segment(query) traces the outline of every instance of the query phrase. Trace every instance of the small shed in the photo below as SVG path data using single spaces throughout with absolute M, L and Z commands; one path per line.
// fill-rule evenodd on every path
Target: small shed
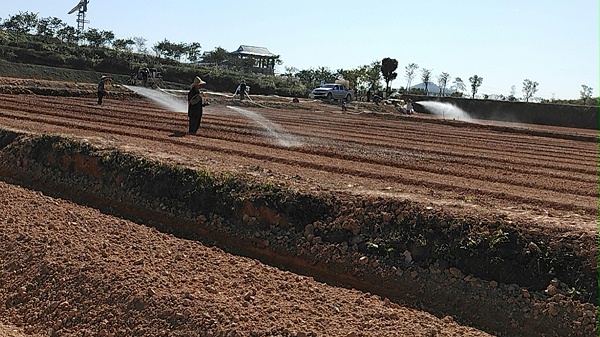
M 245 68 L 245 71 L 273 75 L 275 67 L 276 60 L 279 59 L 279 55 L 274 54 L 270 52 L 267 48 L 263 47 L 251 46 L 246 45 L 242 45 L 235 51 L 229 54 L 235 56 L 242 58 L 254 60 L 254 66 L 250 68 Z

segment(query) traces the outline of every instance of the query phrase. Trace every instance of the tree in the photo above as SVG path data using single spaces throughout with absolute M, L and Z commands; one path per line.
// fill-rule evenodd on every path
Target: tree
M 420 67 L 418 65 L 414 63 L 410 63 L 409 65 L 405 67 L 405 77 L 407 80 L 407 92 L 410 92 L 410 87 L 411 83 L 414 78 L 416 70 Z
M 591 98 L 592 97 L 593 89 L 594 88 L 589 87 L 586 85 L 582 85 L 582 90 L 580 91 L 581 99 L 582 100 L 584 105 L 586 105 Z
M 6 19 L 0 27 L 19 34 L 32 34 L 37 27 L 38 23 L 38 14 L 29 12 L 25 12 L 21 12 Z
M 346 70 L 340 69 L 338 72 L 342 77 L 350 83 L 351 88 L 353 88 L 357 89 L 358 87 L 359 79 L 362 74 L 362 72 L 358 69 L 350 70 Z
M 187 55 L 187 59 L 192 62 L 194 62 L 200 59 L 200 53 L 201 47 L 200 43 L 196 42 L 192 42 L 192 43 L 185 45 L 185 54 Z
M 535 82 L 528 79 L 525 79 L 523 83 L 523 90 L 525 101 L 528 102 L 529 100 L 537 91 L 538 82 Z
M 147 39 L 146 39 L 142 37 L 133 37 L 132 40 L 133 40 L 136 47 L 136 51 L 139 53 L 143 53 L 143 54 L 147 53 L 148 49 L 147 51 L 146 45 Z
M 370 95 L 368 94 L 381 90 L 380 82 L 382 77 L 381 72 L 381 63 L 377 61 L 373 61 L 370 65 L 363 66 L 364 68 L 364 76 L 363 80 L 367 83 L 368 87 L 367 92 L 367 100 L 370 100 Z
M 297 72 L 294 76 L 307 88 L 315 88 L 319 86 L 321 82 L 331 82 L 335 81 L 335 75 L 327 67 L 321 67 L 315 70 L 311 68 Z
M 285 75 L 289 77 L 293 77 L 299 70 L 295 67 L 291 66 L 286 66 L 285 69 Z
M 473 75 L 473 76 L 469 78 L 469 80 L 471 84 L 472 98 L 474 99 L 479 87 L 481 86 L 483 79 L 484 78 L 477 76 L 479 75 Z
M 100 31 L 94 28 L 86 30 L 83 34 L 83 38 L 88 41 L 91 47 L 99 48 L 111 43 L 115 37 L 114 33 L 111 31 Z
M 428 95 L 429 95 L 428 89 L 428 85 L 431 79 L 431 74 L 432 70 L 424 68 L 422 70 L 422 74 L 421 78 L 425 86 L 425 94 Z
M 397 69 L 398 65 L 398 61 L 394 59 L 388 58 L 384 58 L 381 63 L 381 71 L 384 79 L 386 83 L 386 91 L 389 95 L 390 91 L 390 82 L 397 78 L 397 74 L 398 75 L 395 71 Z
M 157 54 L 158 57 L 163 56 L 171 58 L 175 60 L 180 60 L 182 56 L 186 53 L 188 46 L 183 43 L 173 43 L 165 39 L 164 40 L 156 43 L 153 49 Z
M 131 39 L 115 39 L 112 44 L 113 48 L 118 52 L 116 53 L 126 52 L 131 53 L 132 51 L 132 47 L 130 47 L 136 43 Z
M 62 41 L 63 43 L 67 43 L 74 44 L 78 42 L 79 38 L 75 29 L 75 28 L 66 24 L 64 24 L 57 30 L 56 35 L 56 37 Z
M 39 20 L 36 28 L 37 30 L 37 34 L 47 38 L 54 37 L 63 26 L 65 25 L 63 21 L 59 19 L 54 17 L 55 18 L 43 18 Z
M 464 82 L 460 77 L 456 77 L 453 82 L 456 92 L 451 95 L 451 96 L 456 97 L 462 97 L 462 93 L 466 90 L 466 86 Z
M 315 71 L 315 78 L 320 82 L 331 83 L 335 81 L 337 76 L 327 67 L 318 67 Z
M 87 30 L 83 33 L 83 37 L 88 43 L 88 44 L 94 47 L 100 47 L 102 44 L 102 34 L 97 29 L 93 28 Z
M 438 85 L 440 89 L 439 94 L 439 96 L 445 96 L 445 89 L 450 75 L 448 73 L 444 72 L 443 72 L 437 77 L 438 79 Z
M 512 84 L 509 96 L 507 98 L 508 101 L 513 102 L 518 101 L 518 100 L 515 95 L 516 95 L 516 86 Z
M 115 38 L 115 34 L 111 31 L 101 31 L 102 41 L 102 46 L 112 44 L 112 42 Z
M 229 58 L 229 52 L 223 48 L 219 46 L 220 47 L 216 47 L 213 51 L 204 52 L 202 58 L 204 62 L 207 62 L 215 66 L 219 66 L 225 63 Z
M 178 61 L 181 61 L 182 56 L 187 54 L 188 49 L 188 45 L 182 42 L 183 43 L 173 43 L 169 45 L 170 49 L 168 51 L 168 55 L 172 58 Z

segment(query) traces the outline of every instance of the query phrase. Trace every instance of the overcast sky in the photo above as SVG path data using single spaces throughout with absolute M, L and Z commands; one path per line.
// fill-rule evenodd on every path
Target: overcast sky
M 391 84 L 395 88 L 406 85 L 405 68 L 410 62 L 432 71 L 433 83 L 441 72 L 448 72 L 451 78 L 461 77 L 468 86 L 468 78 L 476 74 L 484 79 L 478 94 L 501 94 L 508 96 L 514 84 L 517 97 L 523 97 L 523 80 L 528 79 L 539 83 L 536 97 L 569 99 L 580 98 L 581 85 L 592 87 L 594 97 L 599 95 L 599 0 L 520 0 L 489 1 L 473 0 L 447 1 L 348 0 L 342 1 L 292 1 L 282 0 L 228 1 L 174 0 L 170 1 L 112 0 L 89 0 L 86 28 L 112 31 L 116 38 L 144 37 L 149 49 L 164 38 L 174 43 L 200 42 L 203 51 L 210 51 L 219 46 L 232 52 L 242 45 L 261 46 L 280 56 L 284 67 L 294 67 L 300 70 L 324 66 L 331 70 L 352 69 L 389 57 L 398 60 L 398 78 Z M 37 13 L 39 17 L 56 17 L 77 28 L 77 14 L 67 14 L 79 0 L 1 0 L 0 20 L 23 11 Z M 413 84 L 419 83 L 421 74 L 419 70 Z

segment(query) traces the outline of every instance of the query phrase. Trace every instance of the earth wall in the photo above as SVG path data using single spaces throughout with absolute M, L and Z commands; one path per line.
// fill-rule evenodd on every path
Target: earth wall
M 406 95 L 405 98 L 410 98 L 417 103 L 415 109 L 419 112 L 429 112 L 423 107 L 418 105 L 418 101 L 426 100 L 450 103 L 467 112 L 472 118 L 479 119 L 534 124 L 560 126 L 577 128 L 592 129 L 598 129 L 600 124 L 599 108 L 593 106 L 565 105 L 521 102 L 511 102 L 491 100 L 457 98 L 447 97 L 411 96 Z

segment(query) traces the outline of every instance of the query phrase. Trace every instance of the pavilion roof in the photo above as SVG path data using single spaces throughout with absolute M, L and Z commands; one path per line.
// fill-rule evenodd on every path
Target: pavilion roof
M 276 55 L 270 52 L 267 48 L 263 47 L 252 46 L 244 45 L 240 45 L 240 47 L 235 51 L 230 53 L 230 54 L 239 55 L 247 55 L 265 57 L 276 57 L 279 55 Z

